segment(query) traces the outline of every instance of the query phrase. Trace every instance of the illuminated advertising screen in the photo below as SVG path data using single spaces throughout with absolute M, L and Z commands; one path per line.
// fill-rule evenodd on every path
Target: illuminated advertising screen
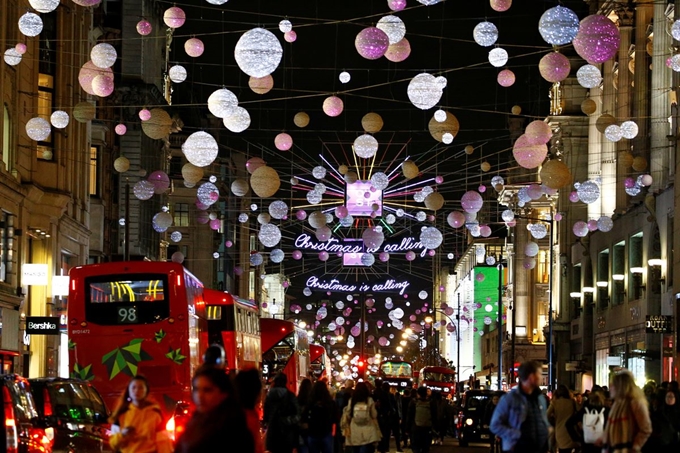
M 371 181 L 357 181 L 354 183 L 346 185 L 346 205 L 349 214 L 355 217 L 370 216 L 372 212 L 372 205 L 377 203 L 379 207 L 377 211 L 378 216 L 382 216 L 382 191 L 372 188 Z
M 347 252 L 343 253 L 343 266 L 363 266 L 361 259 L 364 252 L 358 251 L 356 252 Z M 363 240 L 359 239 L 349 239 L 347 238 L 343 240 L 343 245 L 348 246 L 352 246 L 354 250 L 363 250 Z

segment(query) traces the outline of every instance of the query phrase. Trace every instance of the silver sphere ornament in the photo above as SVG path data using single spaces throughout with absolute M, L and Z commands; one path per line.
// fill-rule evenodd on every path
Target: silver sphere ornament
M 374 188 L 378 190 L 384 190 L 388 187 L 389 183 L 389 178 L 385 173 L 381 172 L 375 172 L 371 177 L 371 183 Z
M 28 12 L 21 16 L 18 22 L 18 26 L 21 33 L 28 37 L 34 37 L 40 34 L 43 28 L 43 22 L 39 15 L 34 13 Z
M 433 250 L 439 247 L 443 240 L 443 236 L 441 232 L 437 228 L 433 227 L 428 227 L 421 231 L 420 238 L 420 242 L 428 249 Z
M 407 90 L 408 97 L 413 105 L 422 110 L 427 110 L 435 106 L 440 100 L 443 93 L 443 89 L 446 85 L 446 79 L 443 77 L 436 77 L 427 73 L 422 73 L 415 76 L 409 83 Z
M 190 135 L 184 143 L 181 148 L 188 161 L 192 164 L 198 167 L 205 167 L 211 164 L 216 158 L 218 154 L 218 146 L 216 140 L 209 134 L 203 131 L 199 131 Z
M 273 249 L 270 253 L 270 260 L 275 263 L 280 263 L 284 260 L 285 256 L 285 254 L 282 250 L 277 248 L 278 249 Z
M 639 129 L 637 124 L 633 121 L 625 121 L 621 124 L 620 128 L 623 138 L 628 139 L 634 139 L 638 134 Z
M 109 68 L 115 64 L 117 57 L 117 53 L 115 48 L 111 45 L 107 43 L 101 43 L 94 46 L 91 51 L 90 55 L 92 63 L 96 66 L 100 68 Z
M 582 183 L 578 186 L 577 191 L 578 196 L 581 201 L 587 204 L 593 203 L 599 199 L 600 195 L 600 189 L 598 184 L 591 180 L 589 180 Z
M 29 0 L 31 7 L 40 13 L 48 13 L 53 11 L 59 6 L 60 0 Z
M 228 130 L 235 133 L 239 133 L 245 131 L 250 126 L 251 122 L 251 118 L 249 113 L 244 107 L 237 106 L 228 113 L 223 119 L 223 123 Z
M 507 52 L 502 48 L 498 47 L 491 50 L 489 53 L 488 59 L 491 65 L 495 67 L 501 67 L 505 65 L 508 61 L 509 56 Z
M 260 78 L 268 75 L 275 71 L 281 62 L 283 50 L 281 44 L 274 34 L 267 30 L 262 28 L 255 28 L 243 34 L 235 46 L 234 54 L 237 64 L 241 70 L 250 76 Z
M 51 114 L 50 119 L 51 124 L 56 128 L 61 129 L 67 127 L 70 121 L 70 118 L 67 112 L 61 110 L 57 110 Z
M 600 70 L 597 66 L 586 64 L 578 69 L 577 74 L 577 80 L 581 86 L 589 89 L 599 87 L 603 79 Z
M 293 27 L 293 26 L 290 20 L 285 19 L 279 22 L 279 29 L 282 33 L 286 33 L 292 31 Z
M 375 262 L 375 257 L 373 254 L 369 253 L 363 253 L 361 257 L 361 261 L 363 266 L 367 266 L 368 267 L 372 266 Z
M 315 166 L 312 171 L 312 175 L 317 179 L 324 179 L 327 173 L 326 169 L 322 166 Z
M 4 60 L 7 64 L 11 66 L 15 66 L 19 64 L 22 60 L 22 54 L 18 52 L 15 48 L 10 48 L 5 51 L 4 56 Z
M 620 141 L 623 137 L 623 133 L 620 127 L 616 123 L 608 126 L 605 130 L 604 135 L 609 141 L 616 142 Z
M 175 231 L 170 234 L 170 239 L 174 242 L 176 243 L 181 241 L 183 236 L 182 233 L 178 231 Z
M 560 6 L 556 6 L 547 10 L 541 17 L 539 21 L 539 31 L 542 37 L 548 44 L 555 45 L 564 45 L 573 41 L 579 30 L 580 24 L 578 16 L 574 12 L 568 8 Z
M 496 26 L 490 22 L 486 21 L 480 23 L 476 25 L 473 31 L 473 38 L 477 44 L 483 47 L 488 47 L 494 45 L 498 38 L 498 30 Z
M 266 247 L 274 247 L 280 242 L 281 238 L 281 232 L 278 226 L 270 223 L 261 225 L 260 230 L 258 234 L 258 238 L 262 244 Z
M 214 91 L 208 98 L 208 110 L 214 115 L 219 118 L 223 118 L 229 115 L 238 105 L 238 100 L 235 94 L 226 88 L 222 88 Z
M 339 78 L 340 82 L 344 84 L 348 83 L 351 79 L 351 76 L 349 72 L 345 71 L 344 71 L 339 74 Z
M 168 74 L 171 81 L 175 83 L 180 83 L 186 80 L 187 76 L 187 71 L 183 66 L 179 65 L 174 65 L 169 69 Z
M 43 118 L 39 117 L 36 117 L 31 119 L 27 122 L 25 127 L 28 136 L 32 139 L 36 141 L 44 141 L 50 135 L 51 131 L 51 126 L 49 122 Z
M 379 147 L 378 142 L 372 135 L 368 134 L 363 134 L 355 139 L 353 147 L 355 154 L 360 157 L 367 159 L 373 157 L 376 153 Z
M 384 32 L 388 37 L 390 44 L 394 44 L 400 42 L 404 37 L 406 32 L 406 28 L 404 22 L 398 17 L 393 15 L 389 15 L 381 18 L 377 23 L 376 27 Z

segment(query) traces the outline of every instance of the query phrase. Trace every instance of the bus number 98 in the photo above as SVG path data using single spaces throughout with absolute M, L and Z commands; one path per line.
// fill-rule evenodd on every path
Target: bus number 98
M 137 308 L 134 306 L 130 307 L 123 307 L 118 309 L 118 323 L 135 323 L 138 321 Z

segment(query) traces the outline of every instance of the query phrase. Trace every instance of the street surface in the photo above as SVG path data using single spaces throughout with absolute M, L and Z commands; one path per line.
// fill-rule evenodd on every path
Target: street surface
M 487 453 L 491 450 L 488 444 L 470 444 L 470 446 L 463 448 L 459 448 L 457 440 L 447 437 L 443 445 L 433 445 L 430 450 L 430 453 Z M 396 447 L 392 438 L 390 453 L 396 453 Z M 404 448 L 404 453 L 411 453 L 411 448 Z

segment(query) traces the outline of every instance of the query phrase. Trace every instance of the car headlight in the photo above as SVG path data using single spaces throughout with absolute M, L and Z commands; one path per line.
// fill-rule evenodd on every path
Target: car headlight
M 469 426 L 473 425 L 474 422 L 473 419 L 469 418 L 465 420 L 465 424 Z

